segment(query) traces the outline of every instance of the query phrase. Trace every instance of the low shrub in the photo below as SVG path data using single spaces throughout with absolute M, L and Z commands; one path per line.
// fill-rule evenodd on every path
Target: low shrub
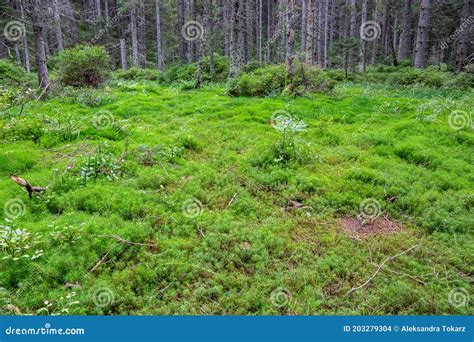
M 120 69 L 113 74 L 114 78 L 119 79 L 139 81 L 157 81 L 162 80 L 163 74 L 160 70 L 154 69 L 133 67 L 127 70 Z
M 203 82 L 222 82 L 227 79 L 229 71 L 229 63 L 227 58 L 216 54 L 214 57 L 214 72 L 211 72 L 210 65 L 210 60 L 208 56 L 203 59 L 203 74 L 202 76 Z M 184 65 L 176 64 L 169 67 L 165 72 L 163 76 L 163 82 L 168 83 L 192 81 L 197 82 L 198 63 Z
M 105 81 L 109 72 L 109 57 L 104 47 L 98 46 L 76 46 L 62 51 L 53 58 L 53 65 L 57 65 L 59 69 L 59 77 L 61 84 L 76 87 L 90 86 L 95 87 Z
M 286 74 L 285 67 L 282 63 L 281 65 L 270 65 L 262 67 L 248 73 L 243 72 L 237 77 L 231 80 L 229 84 L 229 94 L 233 96 L 266 96 L 279 94 L 285 90 L 286 82 Z M 295 67 L 294 86 L 294 94 L 299 95 L 309 92 L 328 92 L 334 88 L 336 81 L 331 78 L 329 74 L 320 70 L 319 68 L 298 63 Z
M 0 84 L 4 87 L 31 87 L 35 85 L 36 81 L 35 74 L 26 72 L 23 68 L 5 59 L 0 59 Z

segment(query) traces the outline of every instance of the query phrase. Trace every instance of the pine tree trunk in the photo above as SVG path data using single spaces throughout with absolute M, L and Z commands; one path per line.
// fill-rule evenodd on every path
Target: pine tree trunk
M 164 66 L 164 53 L 162 45 L 161 26 L 160 5 L 160 0 L 156 0 L 155 2 L 156 12 L 156 43 L 157 63 L 157 67 L 159 70 L 163 70 Z
M 185 24 L 185 0 L 179 0 L 178 5 L 178 26 L 179 48 L 179 58 L 181 63 L 185 63 L 186 61 L 186 43 L 184 35 L 182 34 L 182 30 Z
M 356 2 L 355 0 L 351 0 L 350 3 L 350 10 L 351 8 L 350 17 L 350 36 L 354 38 L 355 39 L 357 39 L 356 15 Z M 350 47 L 349 62 L 349 67 L 354 73 L 355 69 L 355 52 L 354 48 Z
M 295 10 L 295 0 L 288 0 L 288 5 L 287 9 L 288 13 L 288 18 L 286 40 L 286 79 L 287 89 L 289 93 L 294 93 L 294 76 L 295 72 L 294 61 L 295 58 L 294 53 L 295 27 L 295 21 L 292 17 L 296 15 Z
M 470 20 L 472 24 L 472 19 L 471 14 L 473 10 L 474 4 L 474 0 L 464 0 L 464 4 L 462 10 L 461 9 L 460 22 L 461 32 L 458 40 L 458 44 L 456 48 L 455 59 L 455 72 L 461 72 L 465 65 L 468 52 L 468 46 L 470 37 L 470 30 L 472 30 L 472 26 L 469 26 L 468 21 Z
M 120 53 L 121 67 L 123 70 L 127 70 L 128 68 L 126 50 L 126 43 L 124 38 L 121 38 L 120 41 Z
M 329 35 L 329 22 L 330 0 L 325 0 L 324 17 L 324 31 L 323 52 L 323 59 L 324 63 L 323 64 L 324 68 L 327 68 L 329 64 L 328 55 Z
M 45 32 L 46 28 L 45 21 L 45 15 L 43 15 L 41 10 L 42 6 L 40 0 L 31 1 L 31 8 L 28 9 L 31 14 L 31 18 L 33 27 L 35 46 L 35 58 L 37 70 L 38 74 L 39 86 L 42 90 L 46 90 L 49 86 L 49 75 L 47 66 L 46 43 L 46 36 Z
M 307 0 L 300 0 L 302 1 L 301 10 L 301 52 L 302 56 L 305 56 L 306 52 L 307 26 L 306 14 L 307 10 Z
M 146 13 L 145 4 L 144 0 L 140 0 L 138 8 L 138 15 L 137 17 L 139 21 L 137 26 L 138 40 L 139 61 L 139 65 L 146 68 L 146 56 L 147 52 L 146 43 Z
M 263 56 L 262 52 L 263 44 L 262 45 L 263 39 L 263 11 L 262 0 L 258 0 L 258 21 L 257 42 L 257 50 L 258 60 L 261 64 L 263 61 Z
M 57 51 L 62 51 L 64 48 L 63 37 L 61 25 L 60 10 L 58 0 L 53 0 L 53 4 L 54 24 L 54 29 L 56 38 L 57 46 Z
M 426 68 L 428 62 L 429 36 L 429 32 L 431 9 L 431 0 L 421 0 L 421 5 L 419 18 L 418 25 L 416 43 L 415 49 L 414 66 L 416 68 Z
M 131 35 L 132 55 L 132 66 L 139 66 L 138 45 L 137 25 L 136 16 L 136 11 L 135 4 L 132 4 L 130 10 L 130 31 Z
M 30 61 L 29 54 L 29 46 L 28 42 L 27 35 L 25 34 L 22 39 L 24 56 L 24 66 L 26 71 L 29 72 L 31 71 Z M 24 22 L 26 18 L 25 17 L 23 6 L 21 3 L 20 6 L 21 18 Z M 1 41 L 0 43 L 1 45 Z M 1 59 L 1 55 L 0 57 Z
M 399 49 L 399 55 L 400 59 L 408 59 L 410 56 L 412 44 L 412 35 L 411 20 L 410 20 L 412 13 L 411 6 L 412 8 L 412 0 L 405 0 L 404 4 L 403 15 L 402 30 L 400 38 Z
M 365 72 L 366 70 L 366 41 L 362 39 L 360 41 L 359 62 L 359 71 L 361 72 Z M 363 23 L 367 21 L 367 0 L 363 0 L 362 4 L 362 8 L 361 21 Z
M 244 40 L 242 12 L 243 10 L 243 0 L 232 0 L 232 7 L 231 28 L 230 51 L 230 66 L 229 77 L 235 77 L 239 73 L 241 65 L 243 64 L 243 60 L 242 56 L 244 51 Z
M 305 56 L 306 62 L 309 64 L 313 64 L 313 37 L 314 27 L 313 4 L 313 0 L 308 0 L 307 3 L 306 20 L 307 24 L 306 31 L 306 43 L 305 48 L 306 46 Z

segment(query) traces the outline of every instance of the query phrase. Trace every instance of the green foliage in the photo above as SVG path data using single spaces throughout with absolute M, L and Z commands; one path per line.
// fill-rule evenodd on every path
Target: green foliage
M 302 97 L 233 98 L 226 96 L 224 86 L 206 86 L 202 90 L 180 91 L 178 87 L 142 82 L 114 81 L 94 93 L 114 101 L 97 102 L 94 109 L 66 98 L 31 102 L 20 117 L 18 107 L 11 108 L 0 119 L 2 130 L 0 149 L 0 205 L 15 197 L 24 201 L 25 211 L 14 223 L 41 239 L 27 254 L 43 249 L 45 253 L 36 259 L 1 260 L 0 314 L 12 314 L 11 304 L 25 314 L 130 314 L 306 314 L 310 311 L 322 314 L 470 314 L 471 306 L 452 306 L 448 301 L 450 290 L 461 287 L 472 293 L 470 274 L 474 203 L 471 150 L 474 142 L 469 126 L 457 131 L 450 127 L 449 116 L 454 109 L 471 114 L 472 90 L 460 91 L 419 85 L 403 87 L 383 83 L 388 76 L 401 71 L 392 71 L 373 84 L 356 75 L 355 82 L 339 82 L 329 96 L 311 92 Z M 359 216 L 361 203 L 369 197 L 379 202 L 382 218 L 399 220 L 404 226 L 401 232 L 353 239 L 341 225 L 340 218 Z M 351 288 L 366 281 L 374 272 L 372 261 L 376 264 L 416 244 L 418 248 L 394 260 L 397 273 L 388 272 L 374 278 L 370 286 L 347 295 Z M 271 114 L 283 110 L 307 124 L 304 131 L 272 128 Z M 44 196 L 30 199 L 7 175 L 17 173 L 35 185 L 49 186 Z M 114 301 L 100 308 L 92 302 L 93 292 L 100 287 L 112 290 Z M 293 295 L 287 306 L 277 307 L 272 302 L 272 293 L 282 287 Z M 101 130 L 93 127 L 93 115 L 109 111 L 114 123 Z M 433 267 L 456 277 L 433 277 Z M 331 79 L 342 76 L 339 70 L 331 74 L 320 72 Z M 65 289 L 64 283 L 81 285 L 73 291 Z M 132 125 L 119 135 L 116 125 Z M 80 129 L 79 137 L 66 134 Z M 48 148 L 47 139 L 58 141 Z M 65 113 L 58 118 L 55 109 Z
M 44 251 L 36 247 L 41 243 L 41 235 L 37 234 L 32 234 L 24 229 L 14 229 L 8 226 L 0 226 L 0 242 L 1 260 L 8 260 L 17 261 L 21 259 L 25 259 L 34 260 L 42 256 Z
M 88 86 L 95 87 L 105 81 L 109 72 L 109 58 L 107 52 L 104 47 L 100 46 L 78 46 L 66 49 L 60 52 L 53 58 L 54 62 L 53 63 L 58 65 L 59 71 L 59 78 L 62 84 L 69 86 L 79 87 Z
M 223 82 L 227 79 L 229 71 L 229 63 L 227 58 L 216 54 L 214 56 L 214 72 L 211 72 L 210 65 L 210 60 L 208 56 L 203 59 L 203 82 Z M 165 72 L 163 78 L 163 83 L 169 83 L 190 81 L 197 82 L 198 63 L 184 65 L 178 64 L 170 66 Z
M 237 77 L 231 80 L 229 84 L 229 94 L 233 96 L 261 96 L 278 95 L 284 91 L 286 84 L 286 75 L 284 65 L 268 65 L 270 66 L 261 67 L 247 73 L 243 72 Z M 315 92 L 329 92 L 335 87 L 335 81 L 326 74 L 317 68 L 299 63 L 295 64 L 295 74 L 293 82 L 294 93 L 298 95 Z
M 16 88 L 20 86 L 26 88 L 34 86 L 36 81 L 34 73 L 27 73 L 24 69 L 8 60 L 4 59 L 0 59 L 0 80 L 1 88 L 5 88 L 14 87 Z
M 159 81 L 164 77 L 161 71 L 156 69 L 152 69 L 133 67 L 126 70 L 118 70 L 113 73 L 113 77 L 117 79 L 131 80 L 136 81 Z
M 119 161 L 112 153 L 106 151 L 103 147 L 99 146 L 93 155 L 87 156 L 81 164 L 79 168 L 79 176 L 82 184 L 92 180 L 96 180 L 99 178 L 104 178 L 110 181 L 116 180 L 121 176 L 123 171 Z
M 285 69 L 284 65 L 272 65 L 257 69 L 249 73 L 243 73 L 230 81 L 229 88 L 229 94 L 232 96 L 264 96 L 280 94 L 283 90 L 285 86 Z
M 474 87 L 474 76 L 467 73 L 460 73 L 456 75 L 450 72 L 440 71 L 433 67 L 425 69 L 414 69 L 410 67 L 400 66 L 397 67 L 380 65 L 372 68 L 369 68 L 367 74 L 359 75 L 357 78 L 364 81 L 386 83 L 395 86 L 418 86 L 436 88 L 441 88 L 465 90 Z

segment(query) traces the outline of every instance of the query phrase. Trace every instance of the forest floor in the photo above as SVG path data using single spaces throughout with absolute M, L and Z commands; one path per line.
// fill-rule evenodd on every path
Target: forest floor
M 302 97 L 230 98 L 220 86 L 188 91 L 150 83 L 114 82 L 100 90 L 73 94 L 27 104 L 19 116 L 20 108 L 10 109 L 1 121 L 3 138 L 0 148 L 0 203 L 4 231 L 4 244 L 0 262 L 0 314 L 246 314 L 319 315 L 332 314 L 474 314 L 472 303 L 474 260 L 473 220 L 474 188 L 474 137 L 470 124 L 461 121 L 472 109 L 473 91 L 445 91 L 422 88 L 397 89 L 379 85 L 339 84 L 333 94 Z M 295 148 L 302 159 L 286 161 L 274 153 L 281 136 L 270 120 L 276 113 L 291 113 L 309 126 L 295 135 Z M 33 186 L 50 186 L 43 196 L 29 195 L 9 178 L 13 173 L 29 181 Z

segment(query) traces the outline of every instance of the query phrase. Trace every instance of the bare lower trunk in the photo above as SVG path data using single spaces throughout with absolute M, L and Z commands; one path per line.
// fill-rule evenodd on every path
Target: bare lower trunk
M 412 0 L 405 0 L 403 13 L 402 32 L 400 36 L 399 51 L 399 57 L 402 59 L 406 59 L 410 57 L 412 42 L 411 22 L 410 18 L 411 16 L 411 12 Z
M 429 36 L 429 32 L 431 9 L 431 0 L 421 0 L 421 5 L 419 19 L 418 24 L 416 44 L 415 50 L 414 65 L 415 68 L 426 68 L 428 61 Z
M 120 41 L 120 50 L 121 68 L 125 70 L 127 70 L 128 69 L 126 51 L 126 43 L 124 38 L 121 38 Z
M 160 4 L 160 0 L 156 0 L 155 7 L 156 5 L 156 42 L 157 64 L 157 68 L 161 71 L 164 67 L 164 53 L 162 45 L 161 28 Z

